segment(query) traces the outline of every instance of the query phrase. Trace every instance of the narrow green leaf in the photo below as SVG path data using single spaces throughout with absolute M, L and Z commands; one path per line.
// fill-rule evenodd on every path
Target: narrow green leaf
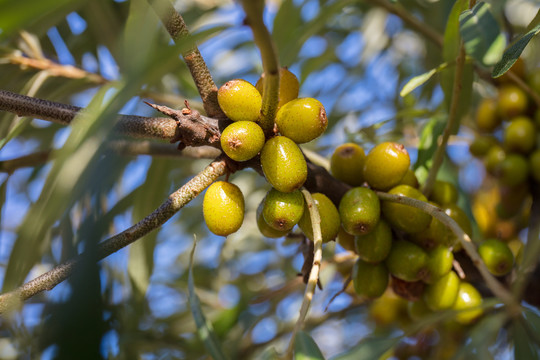
M 404 336 L 393 337 L 386 336 L 382 337 L 367 338 L 363 340 L 349 351 L 345 353 L 332 358 L 330 360 L 347 360 L 370 359 L 378 359 L 402 340 Z
M 190 308 L 192 314 L 197 328 L 197 332 L 206 349 L 214 360 L 218 360 L 227 359 L 227 358 L 223 351 L 220 343 L 214 331 L 211 323 L 206 319 L 201 307 L 200 301 L 195 292 L 195 287 L 193 273 L 193 260 L 197 241 L 195 240 L 190 255 L 188 281 L 188 300 Z
M 432 158 L 438 146 L 437 141 L 439 136 L 443 133 L 446 123 L 441 117 L 434 117 L 433 119 L 429 120 L 424 127 L 420 138 L 420 142 L 418 148 L 418 155 L 417 160 L 413 168 L 415 171 L 420 168 L 425 168 L 427 171 L 431 166 Z
M 490 66 L 496 63 L 501 57 L 506 46 L 506 41 L 504 36 L 501 32 L 497 22 L 491 13 L 489 5 L 484 2 L 479 2 L 471 9 L 465 10 L 459 17 L 460 29 L 460 33 L 463 39 L 465 49 L 467 54 L 486 66 Z
M 481 359 L 488 359 L 492 358 L 491 352 L 489 349 L 496 341 L 499 331 L 503 329 L 508 317 L 507 313 L 501 310 L 500 312 L 487 315 L 480 320 L 469 332 L 470 340 L 463 346 L 459 350 L 454 358 L 457 359 L 468 359 L 471 354 L 476 354 L 476 358 Z
M 295 358 L 297 360 L 317 360 L 321 359 L 324 360 L 324 357 L 321 352 L 319 348 L 311 336 L 303 331 L 299 331 L 295 338 L 294 350 Z
M 496 78 L 501 76 L 508 71 L 517 60 L 532 38 L 540 32 L 540 24 L 538 24 L 530 30 L 515 41 L 504 53 L 501 60 L 496 64 L 492 72 L 492 77 Z
M 527 330 L 527 324 L 525 318 L 518 318 L 513 321 L 512 335 L 514 344 L 514 359 L 522 359 L 533 360 L 540 359 L 539 350 L 540 352 L 539 344 L 531 336 L 530 331 Z
M 266 349 L 265 350 L 261 355 L 260 358 L 262 360 L 277 360 L 281 359 L 278 352 L 277 351 L 274 347 L 270 347 Z
M 448 63 L 445 62 L 437 67 L 423 74 L 414 77 L 407 82 L 404 86 L 400 92 L 400 96 L 404 97 L 413 91 L 417 88 L 425 83 L 434 75 L 444 69 L 448 68 Z

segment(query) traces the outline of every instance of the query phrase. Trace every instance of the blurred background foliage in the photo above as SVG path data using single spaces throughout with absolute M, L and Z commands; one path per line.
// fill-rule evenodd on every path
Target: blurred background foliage
M 174 45 L 147 1 L 81 0 L 0 0 L 0 86 L 6 90 L 93 109 L 92 116 L 69 127 L 34 119 L 18 118 L 9 113 L 0 113 L 0 160 L 54 149 L 55 161 L 1 175 L 0 282 L 6 292 L 84 250 L 90 250 L 100 241 L 131 226 L 158 207 L 168 196 L 209 163 L 209 159 L 120 155 L 106 150 L 105 143 L 113 140 L 114 113 L 156 115 L 141 101 L 145 99 L 180 109 L 186 99 L 202 112 L 202 105 L 186 65 L 181 61 L 182 44 Z M 270 186 L 250 169 L 231 176 L 245 194 L 247 211 L 242 230 L 226 239 L 209 234 L 202 220 L 201 197 L 194 200 L 163 227 L 95 265 L 91 260 L 83 271 L 52 290 L 29 300 L 20 311 L 0 317 L 0 359 L 100 358 L 121 359 L 194 359 L 207 357 L 188 304 L 188 257 L 194 238 L 199 238 L 193 266 L 194 283 L 204 311 L 230 359 L 258 358 L 269 345 L 283 351 L 297 315 L 304 288 L 298 275 L 304 259 L 297 238 L 264 239 L 255 225 L 255 209 Z M 401 19 L 380 6 L 382 1 L 324 0 L 268 0 L 264 20 L 273 33 L 281 63 L 298 76 L 301 83 L 300 95 L 318 98 L 329 113 L 329 128 L 323 138 L 304 146 L 326 158 L 339 143 L 356 140 L 368 150 L 374 143 L 389 139 L 403 141 L 415 161 L 419 144 L 427 141 L 421 130 L 438 122 L 445 113 L 444 94 L 436 78 L 403 98 L 398 94 L 408 80 L 445 62 L 441 47 L 407 26 Z M 377 312 L 346 292 L 330 300 L 341 288 L 344 278 L 339 271 L 348 255 L 339 245 L 326 245 L 321 276 L 323 290 L 316 293 L 306 328 L 327 358 L 352 350 L 350 357 L 376 353 L 392 346 L 405 349 L 440 343 L 440 353 L 464 341 L 430 331 L 420 340 L 401 326 L 405 321 L 400 300 L 392 299 Z M 195 35 L 217 86 L 232 78 L 243 78 L 255 84 L 263 69 L 239 3 L 225 0 L 184 0 L 173 3 Z M 481 166 L 470 159 L 467 148 L 472 132 L 465 126 L 452 140 L 441 176 L 459 184 L 463 194 L 472 193 L 482 184 Z M 477 324 L 462 358 L 481 353 L 481 357 L 504 358 L 511 355 L 511 334 L 500 332 L 491 322 Z M 508 39 L 523 31 L 539 7 L 533 0 L 491 1 L 492 11 Z M 453 0 L 405 0 L 393 2 L 443 36 Z M 75 78 L 53 72 L 55 64 L 83 69 L 83 75 Z M 475 77 L 473 98 L 494 91 L 490 83 Z M 380 336 L 367 347 L 352 347 L 373 334 Z M 41 61 L 43 68 L 22 61 L 29 59 Z M 538 325 L 538 312 L 531 308 L 530 317 Z M 534 52 L 539 46 L 533 41 L 527 51 Z M 436 319 L 423 324 L 430 330 Z M 431 359 L 445 358 L 436 352 Z

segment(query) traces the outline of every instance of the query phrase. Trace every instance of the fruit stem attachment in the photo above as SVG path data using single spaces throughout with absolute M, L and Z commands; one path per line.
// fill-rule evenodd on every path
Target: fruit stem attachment
M 301 191 L 305 199 L 309 211 L 312 224 L 314 243 L 314 253 L 313 262 L 306 287 L 302 304 L 300 310 L 299 317 L 295 325 L 287 351 L 286 356 L 287 359 L 292 359 L 295 339 L 296 335 L 302 328 L 314 294 L 318 280 L 319 273 L 322 259 L 322 245 L 321 220 L 318 208 L 313 200 L 310 192 L 306 189 L 302 187 Z
M 170 195 L 164 203 L 150 214 L 136 224 L 120 233 L 100 243 L 97 248 L 97 261 L 102 259 L 129 245 L 162 225 L 218 178 L 226 173 L 227 167 L 223 156 L 219 156 L 202 171 L 176 191 Z M 0 313 L 19 307 L 21 302 L 46 290 L 51 290 L 57 285 L 65 280 L 87 260 L 89 256 L 84 253 L 55 267 L 51 270 L 9 292 L 0 295 Z
M 264 85 L 261 114 L 260 113 L 259 122 L 266 136 L 272 135 L 274 126 L 274 120 L 277 112 L 279 97 L 280 67 L 275 45 L 270 33 L 264 23 L 263 18 L 264 0 L 243 0 L 242 3 L 246 16 L 246 23 L 251 27 L 253 34 L 255 43 L 260 50 L 264 73 Z
M 508 308 L 510 313 L 515 313 L 519 308 L 519 304 L 511 293 L 491 274 L 482 260 L 470 238 L 459 226 L 458 224 L 441 209 L 423 201 L 399 195 L 390 194 L 378 191 L 376 191 L 377 196 L 384 201 L 390 201 L 414 207 L 419 209 L 431 215 L 441 222 L 452 231 L 459 240 L 467 254 L 479 271 L 491 292 L 503 302 Z
M 456 60 L 456 64 L 455 75 L 453 85 L 452 97 L 449 112 L 447 123 L 442 135 L 438 140 L 438 145 L 434 155 L 432 165 L 430 169 L 422 191 L 425 196 L 429 198 L 439 170 L 443 162 L 447 147 L 448 141 L 452 132 L 457 126 L 460 120 L 458 117 L 459 102 L 461 93 L 463 72 L 465 64 L 466 56 L 465 50 L 462 42 L 461 41 L 459 53 Z

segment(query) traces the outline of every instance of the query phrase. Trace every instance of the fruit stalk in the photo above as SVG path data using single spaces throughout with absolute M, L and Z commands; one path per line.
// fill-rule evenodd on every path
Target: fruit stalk
M 251 27 L 253 34 L 255 43 L 260 50 L 264 73 L 265 80 L 264 85 L 264 93 L 262 103 L 261 115 L 259 119 L 259 123 L 267 136 L 272 133 L 274 125 L 274 121 L 277 111 L 280 79 L 279 74 L 280 67 L 275 45 L 270 33 L 264 23 L 263 19 L 264 1 L 258 0 L 244 0 L 242 3 L 246 16 L 246 22 Z
M 437 219 L 450 229 L 460 241 L 464 249 L 474 264 L 478 269 L 492 293 L 500 299 L 504 304 L 508 306 L 511 312 L 519 307 L 518 303 L 510 292 L 498 282 L 496 278 L 490 273 L 477 251 L 470 238 L 459 226 L 452 218 L 447 215 L 439 208 L 423 201 L 418 200 L 399 195 L 394 195 L 376 191 L 377 196 L 382 200 L 395 202 L 414 207 L 419 209 L 429 214 Z
M 168 197 L 162 205 L 136 224 L 120 233 L 98 244 L 97 260 L 100 260 L 129 245 L 162 225 L 218 178 L 227 172 L 226 160 L 221 156 L 216 159 L 197 175 Z M 16 308 L 23 301 L 46 290 L 51 290 L 57 285 L 67 279 L 72 273 L 78 269 L 83 262 L 88 260 L 88 255 L 84 253 L 75 257 L 32 280 L 12 291 L 0 295 L 0 313 Z
M 293 330 L 290 342 L 288 348 L 286 358 L 292 358 L 294 346 L 295 336 L 302 328 L 314 294 L 318 280 L 322 257 L 322 244 L 321 221 L 320 215 L 317 207 L 314 202 L 310 192 L 303 187 L 301 190 L 306 202 L 310 215 L 313 228 L 314 246 L 314 252 L 313 263 L 306 288 L 298 319 Z

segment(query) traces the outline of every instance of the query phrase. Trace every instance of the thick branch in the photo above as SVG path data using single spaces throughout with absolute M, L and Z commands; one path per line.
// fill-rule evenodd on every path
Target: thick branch
M 48 160 L 50 155 L 50 151 L 40 151 L 15 158 L 6 160 L 0 161 L 0 172 L 11 173 L 20 168 L 28 167 L 32 167 L 43 164 Z
M 227 167 L 224 159 L 219 157 L 177 191 L 171 194 L 160 207 L 139 222 L 128 229 L 100 243 L 97 250 L 98 261 L 125 247 L 164 224 L 168 220 L 218 178 L 226 173 Z M 70 276 L 81 264 L 85 258 L 85 253 L 60 265 L 33 280 L 10 292 L 0 295 L 0 314 L 12 308 L 21 302 L 46 290 L 50 290 Z
M 209 117 L 220 119 L 225 119 L 226 117 L 219 106 L 217 99 L 217 88 L 213 80 L 209 70 L 204 60 L 195 43 L 192 43 L 189 49 L 183 53 L 184 60 L 189 69 L 203 102 L 205 111 Z M 168 0 L 148 0 L 162 21 L 172 38 L 176 43 L 187 42 L 191 41 L 189 31 L 182 17 Z
M 204 158 L 213 159 L 219 156 L 220 152 L 218 149 L 208 146 L 192 147 L 188 147 L 179 152 L 177 146 L 149 141 L 137 141 L 117 140 L 107 143 L 107 147 L 118 154 L 126 156 L 132 156 L 145 155 L 167 157 L 182 157 L 199 159 Z
M 215 134 L 219 132 L 217 120 L 200 115 L 195 117 L 190 114 L 181 115 L 175 120 L 168 118 L 146 117 L 130 115 L 119 115 L 115 131 L 121 134 L 137 138 L 169 140 L 176 140 L 181 133 L 184 138 L 191 140 L 186 145 L 194 146 L 209 145 L 219 148 L 219 142 L 215 138 Z M 65 125 L 69 125 L 79 112 L 84 113 L 84 109 L 74 106 L 26 96 L 0 89 L 0 110 L 11 112 L 21 116 L 33 117 Z M 208 141 L 211 137 L 214 141 Z

